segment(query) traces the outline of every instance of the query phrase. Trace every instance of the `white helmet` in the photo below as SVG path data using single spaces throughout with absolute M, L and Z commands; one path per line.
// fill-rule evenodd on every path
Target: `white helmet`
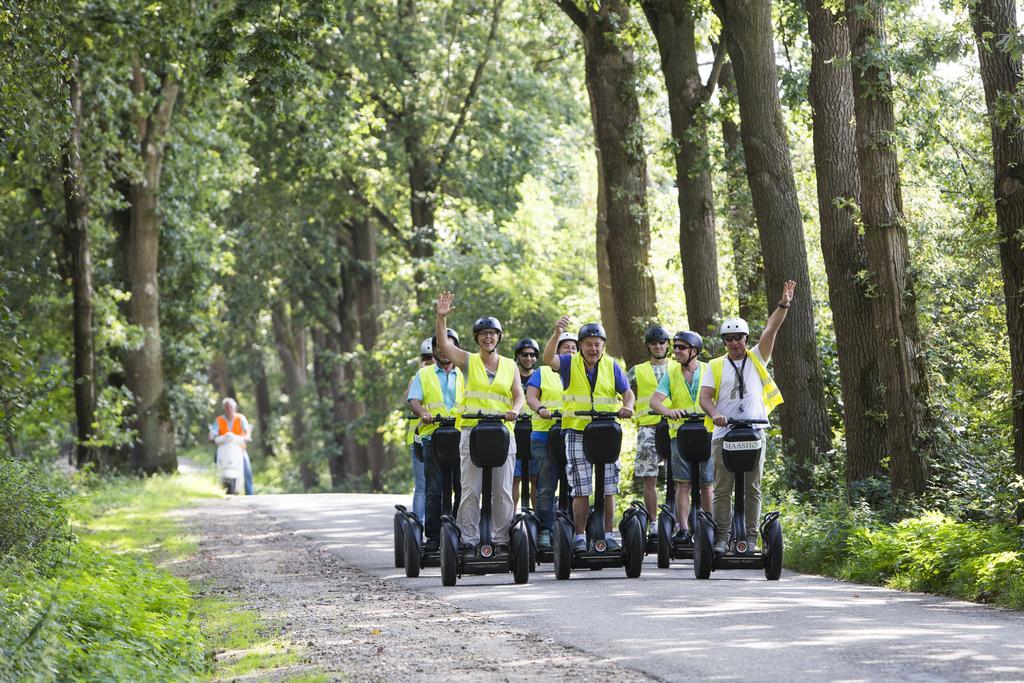
M 571 332 L 563 332 L 559 337 L 557 341 L 556 348 L 564 341 L 572 341 L 578 343 L 578 339 L 576 334 Z
M 746 321 L 741 318 L 730 318 L 723 321 L 720 331 L 720 336 L 727 334 L 740 334 L 749 335 L 749 327 Z
M 420 356 L 429 355 L 433 355 L 433 347 L 431 338 L 426 338 L 421 342 L 420 347 Z

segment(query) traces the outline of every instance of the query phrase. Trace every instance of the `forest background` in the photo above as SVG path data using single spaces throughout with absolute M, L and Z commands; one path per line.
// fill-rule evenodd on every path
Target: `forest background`
M 721 318 L 738 314 L 762 326 L 786 278 L 798 280 L 797 298 L 778 342 L 773 371 L 785 397 L 769 463 L 772 495 L 797 502 L 832 500 L 889 521 L 933 509 L 965 522 L 1004 523 L 1020 517 L 1024 476 L 1024 277 L 1021 112 L 1021 44 L 1013 2 L 741 2 L 479 0 L 260 2 L 41 2 L 4 2 L 0 174 L 0 334 L 0 422 L 6 459 L 42 463 L 62 458 L 106 472 L 174 472 L 179 449 L 201 445 L 223 396 L 236 396 L 255 426 L 254 460 L 261 490 L 406 491 L 411 485 L 402 399 L 441 288 L 457 292 L 454 325 L 471 348 L 471 320 L 493 314 L 505 325 L 505 351 L 520 337 L 546 338 L 559 314 L 606 324 L 612 353 L 630 364 L 645 360 L 641 331 L 652 321 L 705 334 L 708 358 L 722 351 L 714 333 Z

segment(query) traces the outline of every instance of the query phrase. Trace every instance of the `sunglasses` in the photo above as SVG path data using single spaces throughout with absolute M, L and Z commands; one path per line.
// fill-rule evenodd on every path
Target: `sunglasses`
M 666 344 L 669 342 L 666 340 L 656 340 L 649 343 L 651 345 L 661 345 Z
M 677 350 L 688 350 L 693 348 L 693 347 L 683 344 L 675 344 L 674 343 L 673 348 Z
M 728 342 L 742 341 L 745 335 L 741 334 L 726 334 L 722 336 L 723 341 Z
M 530 353 L 522 352 L 524 353 L 519 353 L 520 357 L 531 358 L 536 358 L 538 354 L 534 353 Z
M 434 358 L 433 355 L 429 355 L 425 354 L 423 355 L 421 355 L 421 360 L 431 360 Z

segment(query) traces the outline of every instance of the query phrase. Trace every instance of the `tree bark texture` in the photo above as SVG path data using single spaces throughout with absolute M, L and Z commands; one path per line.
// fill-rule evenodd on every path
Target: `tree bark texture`
M 996 215 L 1000 238 L 999 249 L 1006 301 L 1011 367 L 1014 452 L 1016 474 L 1024 476 L 1024 134 L 1024 122 L 1007 103 L 1017 95 L 1024 68 L 1020 55 L 1011 51 L 1000 42 L 1020 36 L 1013 0 L 978 0 L 971 9 L 971 19 L 977 42 L 980 66 L 991 128 L 994 166 L 994 188 Z M 1018 522 L 1024 521 L 1024 505 L 1016 511 Z
M 746 2 L 739 0 L 713 0 L 713 6 L 722 23 L 729 55 L 733 64 L 742 123 L 741 131 L 745 160 L 765 265 L 765 287 L 770 297 L 778 296 L 786 280 L 796 280 L 797 291 L 787 319 L 780 330 L 774 352 L 776 380 L 785 398 L 781 413 L 781 423 L 792 481 L 801 490 L 808 490 L 812 468 L 821 454 L 831 449 L 831 435 L 825 407 L 821 365 L 817 352 L 811 293 L 802 222 L 778 90 L 770 2 Z
M 861 209 L 871 282 L 874 292 L 874 311 L 879 340 L 879 362 L 885 395 L 887 447 L 890 460 L 890 476 L 894 494 L 901 499 L 923 492 L 926 484 L 930 449 L 928 397 L 929 392 L 925 362 L 920 346 L 914 285 L 910 271 L 907 235 L 902 206 L 900 180 L 895 147 L 892 141 L 895 127 L 890 75 L 881 55 L 886 43 L 883 4 L 874 0 L 864 3 L 849 1 L 846 6 L 853 70 L 852 82 L 855 101 L 857 154 L 862 187 Z
M 850 124 L 854 117 L 854 101 L 849 56 L 849 36 L 842 14 L 837 15 L 826 9 L 822 0 L 806 0 L 809 33 L 813 46 L 808 98 L 813 108 L 813 138 L 822 246 L 837 345 L 846 436 L 846 483 L 850 485 L 865 478 L 881 475 L 886 436 L 881 417 L 885 410 L 884 399 L 879 390 L 878 347 L 871 299 L 862 275 L 868 269 L 866 248 L 856 220 L 856 207 L 860 205 L 861 193 L 854 128 Z
M 73 122 L 62 156 L 62 166 L 65 219 L 61 231 L 62 244 L 71 282 L 73 309 L 72 319 L 74 390 L 76 417 L 76 433 L 75 462 L 79 469 L 90 463 L 102 467 L 106 467 L 103 450 L 89 443 L 94 436 L 93 425 L 96 421 L 97 390 L 91 249 L 89 235 L 89 216 L 81 155 L 82 103 L 78 60 L 73 58 L 69 63 L 70 76 L 69 89 L 71 110 Z
M 304 396 L 308 379 L 308 365 L 305 332 L 303 328 L 295 324 L 290 310 L 286 302 L 278 300 L 273 303 L 271 313 L 276 348 L 280 359 L 284 378 L 284 389 L 289 398 L 289 410 L 292 430 L 291 439 L 293 454 L 299 463 L 301 480 L 305 490 L 309 490 L 319 483 L 319 478 L 316 470 L 309 461 L 308 443 Z
M 691 2 L 675 0 L 645 0 L 643 7 L 658 45 L 667 90 L 676 168 L 677 198 L 680 215 L 679 245 L 688 323 L 690 328 L 702 335 L 710 334 L 721 309 L 718 275 L 713 186 L 708 153 L 707 126 L 703 111 L 707 104 L 711 89 L 704 87 L 698 67 L 695 31 L 695 8 Z
M 376 227 L 370 219 L 365 218 L 352 222 L 352 236 L 355 274 L 354 281 L 355 286 L 356 310 L 358 315 L 361 344 L 367 353 L 372 353 L 376 345 L 379 332 L 378 319 L 381 306 L 381 292 L 377 269 Z M 384 444 L 383 435 L 375 428 L 369 435 L 366 446 L 374 490 L 381 490 L 383 486 L 383 473 L 393 465 L 392 459 Z M 367 407 L 376 424 L 388 411 L 387 401 L 381 396 L 374 396 Z
M 272 412 L 269 387 L 262 353 L 257 349 L 255 353 L 251 353 L 250 366 L 251 379 L 253 384 L 258 423 L 256 438 L 264 457 L 275 457 L 271 432 Z
M 322 327 L 314 326 L 311 330 L 314 355 L 313 361 L 315 386 L 318 398 L 318 411 L 320 423 L 327 437 L 328 462 L 332 489 L 340 490 L 344 482 L 344 423 L 335 419 L 336 393 L 338 384 L 335 378 L 339 360 L 331 350 L 329 341 L 333 336 L 324 331 Z
M 617 316 L 608 248 L 609 230 L 607 220 L 608 202 L 600 149 L 595 138 L 595 153 L 598 185 L 597 192 L 595 227 L 595 243 L 600 314 L 608 339 L 606 352 L 614 357 L 622 357 L 622 338 Z M 592 124 L 596 132 L 597 122 L 592 97 L 590 103 Z
M 722 119 L 721 123 L 724 151 L 723 167 L 725 178 L 725 222 L 733 252 L 733 267 L 738 303 L 738 316 L 747 320 L 759 320 L 767 317 L 766 300 L 764 289 L 764 265 L 760 249 L 757 225 L 750 194 L 750 187 L 746 179 L 746 166 L 743 155 L 740 123 L 738 119 L 738 99 L 731 61 L 723 66 L 719 79 L 719 99 L 722 109 Z
M 650 232 L 646 201 L 646 160 L 636 83 L 635 55 L 620 33 L 628 22 L 629 4 L 623 0 L 603 0 L 596 6 L 588 2 L 584 11 L 571 0 L 560 0 L 559 5 L 582 32 L 585 51 L 585 76 L 595 122 L 595 138 L 599 150 L 607 203 L 606 217 L 608 229 L 607 252 L 623 357 L 630 366 L 642 361 L 649 356 L 643 341 L 643 331 L 657 316 L 656 293 L 649 262 Z
M 128 322 L 141 328 L 144 334 L 142 347 L 127 353 L 125 358 L 126 382 L 135 399 L 136 425 L 140 436 L 135 450 L 135 466 L 144 473 L 172 472 L 177 470 L 174 429 L 163 372 L 159 312 L 159 243 L 161 224 L 159 209 L 159 189 L 166 139 L 178 94 L 178 84 L 168 74 L 163 79 L 152 111 L 134 110 L 132 124 L 137 136 L 142 175 L 132 180 L 128 188 L 130 223 L 125 256 L 125 267 L 131 296 L 127 305 Z M 143 68 L 136 62 L 132 68 L 132 93 L 139 100 L 149 92 Z
M 217 352 L 209 364 L 207 371 L 209 380 L 220 400 L 226 397 L 230 397 L 237 398 L 230 372 L 226 358 L 222 352 Z

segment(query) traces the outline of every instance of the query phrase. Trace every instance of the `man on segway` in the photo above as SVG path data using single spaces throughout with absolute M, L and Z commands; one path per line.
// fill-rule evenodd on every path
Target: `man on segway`
M 555 494 L 559 479 L 557 464 L 549 452 L 549 434 L 556 421 L 552 414 L 562 409 L 563 386 L 559 375 L 545 364 L 532 375 L 526 387 L 526 401 L 533 413 L 531 444 L 532 462 L 539 462 L 537 485 L 537 517 L 540 528 L 538 536 L 538 549 L 544 551 L 551 549 L 554 518 Z M 577 335 L 564 331 L 559 337 L 556 349 L 556 355 L 574 355 L 578 349 Z
M 494 316 L 478 318 L 471 329 L 479 350 L 473 355 L 454 345 L 446 334 L 446 318 L 453 309 L 454 294 L 445 290 L 436 301 L 436 333 L 440 352 L 465 374 L 465 399 L 463 405 L 463 414 L 480 413 L 503 416 L 510 433 L 524 402 L 522 386 L 518 378 L 514 360 L 498 354 L 497 347 L 502 337 L 502 325 Z M 464 556 L 474 556 L 480 539 L 479 523 L 480 515 L 479 500 L 482 488 L 482 469 L 473 464 L 470 453 L 470 434 L 478 419 L 462 419 L 461 460 L 462 499 L 456 518 L 463 544 L 460 549 Z M 492 471 L 495 559 L 509 556 L 509 530 L 513 516 L 512 485 L 515 449 L 515 439 L 509 439 L 508 456 L 501 467 L 495 467 Z
M 689 523 L 692 474 L 690 463 L 682 459 L 676 437 L 684 419 L 684 413 L 700 412 L 699 399 L 702 380 L 709 365 L 697 360 L 703 346 L 703 339 L 697 333 L 690 331 L 680 331 L 673 336 L 673 351 L 676 362 L 670 364 L 668 372 L 661 380 L 650 402 L 652 411 L 669 418 L 671 445 L 671 470 L 676 489 L 675 494 L 675 507 L 676 527 L 673 534 L 673 541 L 689 542 L 692 534 Z M 700 487 L 700 506 L 708 512 L 712 511 L 712 484 L 714 480 L 714 465 L 710 462 L 701 468 Z
M 533 456 L 529 446 L 529 439 L 524 439 L 517 442 L 517 457 L 514 468 L 513 487 L 513 506 L 516 507 L 519 503 L 522 472 L 522 463 L 525 458 L 530 458 L 528 470 L 530 483 L 529 489 L 531 500 L 523 502 L 523 508 L 535 509 L 537 502 L 537 480 L 539 468 L 539 460 Z M 533 338 L 522 338 L 516 345 L 514 349 L 514 356 L 517 366 L 521 385 L 525 395 L 527 387 L 529 381 L 536 372 L 536 367 L 540 351 L 538 343 Z M 532 426 L 532 411 L 527 407 L 524 411 L 524 415 L 528 415 Z M 520 428 L 517 422 L 517 439 Z M 522 414 L 519 419 L 526 420 Z
M 566 467 L 573 498 L 574 535 L 573 552 L 587 552 L 586 528 L 592 484 L 591 467 L 583 448 L 583 431 L 592 418 L 574 415 L 576 411 L 596 411 L 616 413 L 621 420 L 632 417 L 635 397 L 624 372 L 618 363 L 603 354 L 607 337 L 602 325 L 595 323 L 584 324 L 578 331 L 579 354 L 555 354 L 558 340 L 568 327 L 570 320 L 568 316 L 562 316 L 555 325 L 555 329 L 544 350 L 544 362 L 560 375 L 564 392 L 562 426 L 565 441 Z M 604 525 L 608 550 L 620 549 L 618 541 L 613 538 L 614 494 L 618 493 L 619 466 L 617 461 L 605 465 Z
M 432 437 L 437 428 L 433 415 L 452 416 L 463 402 L 465 385 L 463 372 L 454 366 L 450 358 L 441 351 L 435 337 L 431 342 L 436 364 L 422 368 L 414 377 L 408 393 L 408 402 L 411 409 L 420 419 L 419 433 L 421 441 L 426 482 L 426 496 L 424 528 L 424 553 L 438 552 L 444 476 L 443 467 L 435 456 Z M 450 473 L 454 491 L 453 510 L 458 508 L 461 489 L 461 473 L 456 469 Z M 459 336 L 449 327 L 446 331 L 447 338 L 454 346 L 459 347 Z
M 714 550 L 716 555 L 728 551 L 731 520 L 730 497 L 736 478 L 723 464 L 723 440 L 729 430 L 729 418 L 767 421 L 768 414 L 783 401 L 781 393 L 766 368 L 770 360 L 777 334 L 787 315 L 795 289 L 795 282 L 791 280 L 785 283 L 779 303 L 766 322 L 765 328 L 757 344 L 748 350 L 749 325 L 741 318 L 725 319 L 720 332 L 728 353 L 712 360 L 702 379 L 700 405 L 707 416 L 706 425 L 712 432 L 712 459 L 714 470 L 714 519 L 716 528 Z M 756 465 L 744 478 L 745 519 L 747 536 L 746 541 L 751 548 L 756 548 L 758 522 L 761 512 L 761 479 L 763 471 L 765 441 L 762 434 L 760 455 Z M 764 428 L 756 425 L 758 432 Z
M 629 369 L 627 377 L 636 395 L 636 410 L 634 418 L 638 427 L 634 479 L 642 480 L 644 503 L 649 515 L 650 534 L 656 537 L 657 495 L 657 483 L 660 461 L 656 443 L 656 430 L 663 416 L 652 411 L 650 401 L 659 384 L 669 371 L 668 355 L 669 333 L 663 326 L 656 324 L 649 326 L 645 332 L 645 342 L 650 356 L 649 360 Z

